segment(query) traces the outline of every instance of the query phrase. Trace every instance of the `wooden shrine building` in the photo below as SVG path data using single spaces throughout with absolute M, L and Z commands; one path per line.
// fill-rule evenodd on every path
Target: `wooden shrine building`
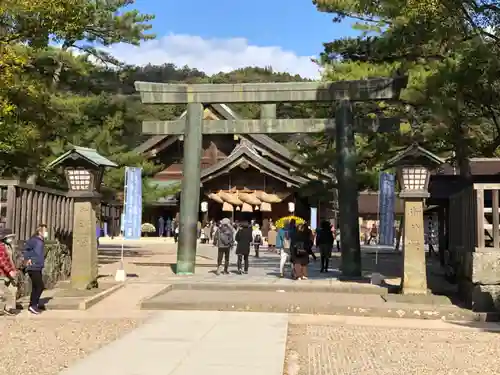
M 201 160 L 201 173 L 200 202 L 206 202 L 206 212 L 202 212 L 200 204 L 200 221 L 229 217 L 239 220 L 249 220 L 254 219 L 260 222 L 270 219 L 274 220 L 290 214 L 291 202 L 295 208 L 294 214 L 308 220 L 310 216 L 310 201 L 297 193 L 299 187 L 313 180 L 321 180 L 329 177 L 312 174 L 299 174 L 300 166 L 289 150 L 265 134 L 250 134 L 240 135 L 226 134 L 214 135 L 203 135 L 203 148 Z M 151 159 L 167 167 L 155 176 L 153 183 L 161 188 L 178 184 L 182 178 L 183 136 L 169 135 L 153 136 L 135 150 L 144 154 Z M 145 210 L 144 219 L 154 222 L 159 216 L 174 218 L 178 213 L 181 194 L 160 199 L 157 203 Z M 229 106 L 222 104 L 212 104 L 205 109 L 204 118 L 214 120 L 235 120 L 241 118 Z

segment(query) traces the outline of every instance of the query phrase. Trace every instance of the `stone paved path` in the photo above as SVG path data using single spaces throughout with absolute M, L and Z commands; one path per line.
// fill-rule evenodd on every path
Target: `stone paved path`
M 282 314 L 180 311 L 159 313 L 147 323 L 64 371 L 60 375 L 83 375 L 103 373 L 107 375 L 147 375 L 151 374 L 182 375 L 216 374 L 221 375 L 281 375 L 283 369 L 288 317 Z

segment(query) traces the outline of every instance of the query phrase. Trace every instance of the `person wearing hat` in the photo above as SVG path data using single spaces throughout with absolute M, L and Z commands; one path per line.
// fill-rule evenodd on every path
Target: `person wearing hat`
M 17 289 L 15 285 L 15 280 L 17 276 L 17 271 L 14 263 L 12 257 L 11 243 L 15 235 L 14 235 L 10 229 L 2 228 L 0 231 L 0 291 L 3 296 L 3 301 L 0 301 L 0 315 L 7 315 L 11 316 L 16 314 L 16 299 Z

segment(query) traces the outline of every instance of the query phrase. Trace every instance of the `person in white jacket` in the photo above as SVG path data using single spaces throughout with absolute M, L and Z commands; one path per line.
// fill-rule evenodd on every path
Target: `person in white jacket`
M 255 253 L 255 257 L 258 258 L 259 258 L 259 249 L 262 244 L 263 237 L 262 236 L 262 231 L 260 230 L 260 226 L 257 224 L 256 223 L 252 232 L 252 236 Z

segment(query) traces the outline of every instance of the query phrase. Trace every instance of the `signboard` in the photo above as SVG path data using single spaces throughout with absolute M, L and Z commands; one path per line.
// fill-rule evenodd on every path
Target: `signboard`
M 394 174 L 382 172 L 380 175 L 379 184 L 379 245 L 393 246 L 395 237 L 394 220 L 395 198 L 395 178 Z
M 124 239 L 140 239 L 141 235 L 142 209 L 142 168 L 126 167 L 125 174 L 125 210 L 123 222 L 124 230 Z
M 310 210 L 310 226 L 311 230 L 316 230 L 317 228 L 317 208 L 315 207 L 311 207 Z

